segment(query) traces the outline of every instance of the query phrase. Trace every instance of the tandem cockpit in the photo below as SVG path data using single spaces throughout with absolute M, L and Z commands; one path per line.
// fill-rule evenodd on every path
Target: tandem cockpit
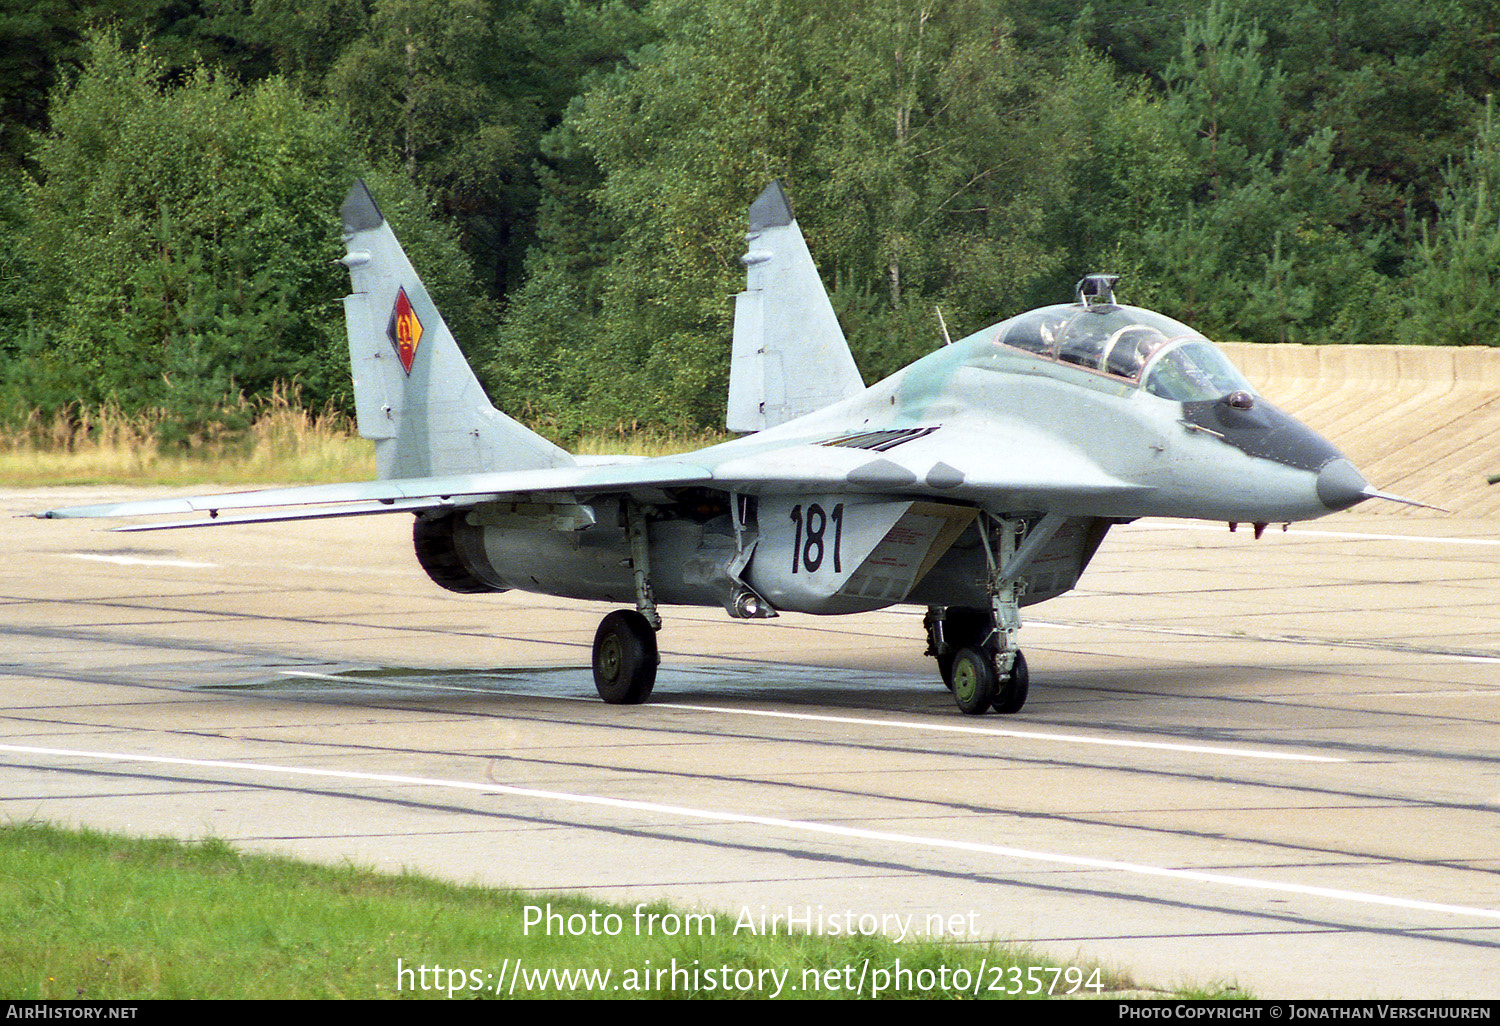
M 1079 366 L 1140 387 L 1165 399 L 1182 402 L 1213 400 L 1237 393 L 1254 394 L 1254 388 L 1219 349 L 1199 332 L 1166 316 L 1145 309 L 1115 304 L 1113 292 L 1114 276 L 1093 275 L 1079 283 L 1077 302 L 1032 310 L 999 324 L 992 341 L 1056 362 Z

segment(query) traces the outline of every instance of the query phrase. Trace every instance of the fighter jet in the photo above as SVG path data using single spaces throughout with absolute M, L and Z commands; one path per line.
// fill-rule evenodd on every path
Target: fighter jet
M 359 433 L 376 443 L 378 480 L 50 510 L 45 517 L 114 517 L 198 512 L 208 516 L 116 529 L 144 530 L 401 512 L 414 515 L 415 559 L 437 585 L 462 594 L 520 590 L 628 605 L 604 617 L 593 642 L 593 675 L 606 703 L 642 703 L 656 682 L 661 605 L 721 606 L 733 618 L 775 617 L 781 610 L 832 616 L 903 604 L 926 606 L 926 648 L 963 713 L 1018 712 L 1027 698 L 1030 674 L 1018 641 L 1021 608 L 1070 591 L 1113 526 L 1141 517 L 1193 518 L 1256 525 L 1307 520 L 1381 496 L 1333 445 L 1264 399 L 1210 340 L 1169 317 L 1116 302 L 1114 275 L 1089 275 L 1071 301 L 1026 312 L 949 343 L 881 382 L 865 387 L 781 185 L 770 184 L 749 208 L 746 290 L 736 298 L 726 427 L 742 436 L 684 455 L 645 459 L 573 456 L 493 408 L 372 196 L 357 182 L 340 209 L 353 291 L 345 303 Z

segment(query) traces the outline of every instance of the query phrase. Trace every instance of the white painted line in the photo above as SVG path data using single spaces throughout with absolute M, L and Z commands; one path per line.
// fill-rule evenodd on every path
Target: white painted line
M 85 553 L 66 553 L 67 557 L 81 560 L 123 565 L 151 566 L 185 568 L 214 568 L 218 564 L 211 563 L 164 559 L 156 559 L 127 556 Z
M 1274 533 L 1302 536 L 1316 536 L 1353 539 L 1487 546 L 1500 546 L 1500 539 L 1467 538 L 1370 533 L 1293 528 L 1286 532 L 1281 532 L 1278 526 Z M 1229 533 L 1226 527 L 1207 524 L 1193 523 L 1153 522 L 1140 524 L 1133 530 L 1172 529 L 1203 531 L 1213 531 L 1223 534 Z M 1241 529 L 1248 531 L 1252 525 L 1242 524 Z
M 422 683 L 403 678 L 387 678 L 359 677 L 357 671 L 341 675 L 320 673 L 311 671 L 279 670 L 280 676 L 328 681 L 351 686 L 387 688 L 393 690 L 444 691 L 481 694 L 488 696 L 511 694 L 526 696 L 528 693 L 492 688 L 484 688 L 442 683 Z
M 1181 742 L 1143 741 L 932 722 L 896 720 L 719 707 L 687 703 L 654 702 L 651 708 L 684 710 L 721 714 L 902 729 L 906 730 L 1002 737 L 1076 744 L 1183 752 L 1265 760 L 1319 763 L 1343 763 L 1349 761 L 1341 758 L 1200 745 Z M 363 678 L 354 673 L 338 675 L 296 670 L 282 670 L 281 676 L 322 680 L 352 685 L 376 686 L 403 689 L 467 692 L 494 696 L 505 694 L 565 701 L 593 701 L 569 696 L 540 696 L 529 692 L 448 684 L 425 684 L 405 680 Z
M 1273 752 L 1182 743 L 1131 740 L 931 722 L 908 721 L 743 709 L 668 702 L 651 703 L 654 708 L 683 709 L 715 713 L 905 729 L 910 730 L 980 735 L 1087 745 L 1171 751 L 1268 760 L 1325 763 L 1342 763 L 1348 761 L 1342 758 Z
M 935 849 L 954 850 L 1035 862 L 1202 883 L 1275 893 L 1303 895 L 1353 903 L 1494 920 L 1500 920 L 1500 910 L 1432 902 L 1370 893 L 1198 871 L 1168 868 L 1108 859 L 1034 851 L 998 845 L 724 811 L 457 780 L 213 760 L 10 745 L 0 744 L 0 750 L 22 754 L 240 771 L 255 773 L 429 787 L 522 797 L 718 822 L 749 824 L 806 833 Z

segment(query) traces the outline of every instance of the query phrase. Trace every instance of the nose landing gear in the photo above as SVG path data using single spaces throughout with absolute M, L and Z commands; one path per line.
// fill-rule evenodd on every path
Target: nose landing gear
M 950 688 L 961 711 L 975 716 L 991 710 L 1007 715 L 1021 710 L 1029 693 L 1029 668 L 1016 640 L 1021 625 L 1020 599 L 1027 585 L 1020 575 L 1049 542 L 1065 519 L 1060 513 L 1049 513 L 1031 525 L 1020 519 L 1001 519 L 985 512 L 978 522 L 988 568 L 986 587 L 992 601 L 989 609 L 953 606 L 930 608 L 924 621 L 928 642 L 927 654 L 935 656 L 945 684 Z M 991 535 L 998 536 L 998 559 Z

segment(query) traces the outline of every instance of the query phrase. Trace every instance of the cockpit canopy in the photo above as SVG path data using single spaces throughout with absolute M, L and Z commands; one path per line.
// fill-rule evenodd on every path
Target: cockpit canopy
M 1057 305 L 1031 311 L 1001 323 L 994 341 L 1063 363 L 1070 363 L 1141 385 L 1150 393 L 1175 401 L 1213 400 L 1236 391 L 1254 393 L 1253 387 L 1213 343 L 1186 325 L 1149 310 L 1107 303 Z

